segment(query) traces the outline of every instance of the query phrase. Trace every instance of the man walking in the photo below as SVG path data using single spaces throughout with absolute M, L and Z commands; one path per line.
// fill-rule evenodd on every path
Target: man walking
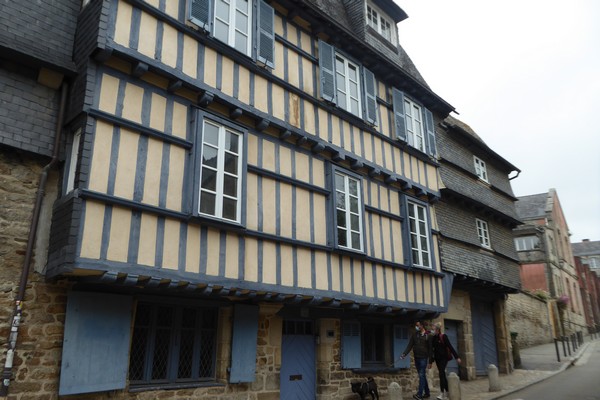
M 415 334 L 411 336 L 410 341 L 401 356 L 402 360 L 412 348 L 414 358 L 415 366 L 417 370 L 419 378 L 419 385 L 418 392 L 412 397 L 416 400 L 420 400 L 430 397 L 430 391 L 426 376 L 426 370 L 433 365 L 429 362 L 432 357 L 432 351 L 431 338 L 427 331 L 424 323 L 418 320 L 415 325 Z

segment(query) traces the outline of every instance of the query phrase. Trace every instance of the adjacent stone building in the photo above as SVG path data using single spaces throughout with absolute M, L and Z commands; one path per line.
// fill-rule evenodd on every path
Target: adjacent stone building
M 579 278 L 579 286 L 581 297 L 586 319 L 586 324 L 589 332 L 600 332 L 600 241 L 592 241 L 585 239 L 581 242 L 571 244 L 578 276 Z
M 587 330 L 580 288 L 579 278 L 577 273 L 569 239 L 569 229 L 555 189 L 550 189 L 549 192 L 520 197 L 516 204 L 517 214 L 524 223 L 514 230 L 514 239 L 521 266 L 521 277 L 523 289 L 534 293 L 539 291 L 547 294 L 552 301 L 550 305 L 553 323 L 552 331 L 555 338 Z

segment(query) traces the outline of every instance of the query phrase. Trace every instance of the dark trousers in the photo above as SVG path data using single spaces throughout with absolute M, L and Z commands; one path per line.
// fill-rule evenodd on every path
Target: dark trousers
M 436 359 L 435 361 L 439 372 L 440 388 L 441 392 L 445 391 L 447 392 L 449 391 L 448 386 L 448 382 L 446 374 L 446 368 L 448 361 L 449 360 L 443 359 Z

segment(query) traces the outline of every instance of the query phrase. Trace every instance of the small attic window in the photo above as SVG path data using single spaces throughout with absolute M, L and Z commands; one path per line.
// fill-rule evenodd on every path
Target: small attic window
M 395 36 L 395 26 L 392 22 L 393 20 L 378 8 L 371 3 L 367 3 L 367 25 L 371 27 L 387 40 L 391 43 L 395 45 Z

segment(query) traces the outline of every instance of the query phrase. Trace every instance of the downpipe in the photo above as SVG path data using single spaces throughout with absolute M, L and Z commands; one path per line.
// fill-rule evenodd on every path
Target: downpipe
M 26 287 L 29 275 L 39 220 L 49 172 L 57 164 L 66 104 L 68 89 L 68 85 L 64 82 L 61 87 L 61 95 L 58 115 L 55 130 L 53 154 L 51 160 L 43 169 L 41 173 L 31 222 L 29 231 L 26 251 L 23 263 L 17 295 L 15 301 L 13 315 L 11 323 L 5 362 L 2 374 L 2 384 L 0 387 L 0 397 L 4 397 L 8 396 L 9 387 L 12 376 L 12 370 L 16 348 L 19 328 L 21 321 Z

